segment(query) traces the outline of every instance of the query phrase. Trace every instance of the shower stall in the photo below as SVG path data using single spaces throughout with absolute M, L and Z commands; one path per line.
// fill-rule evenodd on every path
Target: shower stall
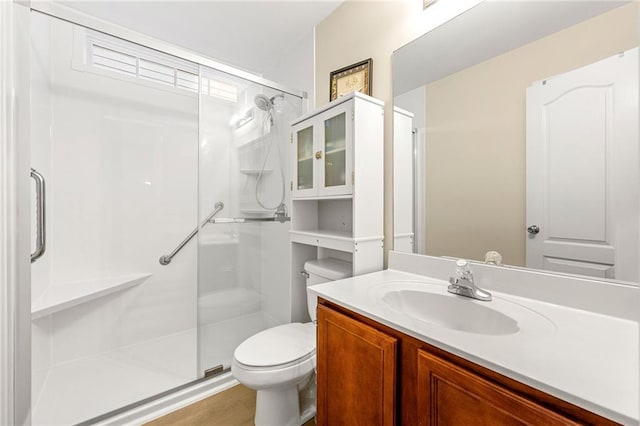
M 62 8 L 44 5 L 31 12 L 30 78 L 31 82 L 32 249 L 31 290 L 32 346 L 32 424 L 73 424 L 94 421 L 149 398 L 222 376 L 227 377 L 235 346 L 261 329 L 292 321 L 288 234 L 289 138 L 288 123 L 302 112 L 303 94 L 178 48 Z

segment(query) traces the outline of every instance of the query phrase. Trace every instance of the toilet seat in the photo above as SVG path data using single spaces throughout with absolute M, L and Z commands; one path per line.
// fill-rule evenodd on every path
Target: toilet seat
M 316 332 L 314 323 L 291 323 L 264 330 L 246 340 L 237 347 L 234 353 L 234 360 L 236 364 L 246 370 L 266 370 L 283 369 L 290 366 L 301 363 L 315 356 L 316 342 Z

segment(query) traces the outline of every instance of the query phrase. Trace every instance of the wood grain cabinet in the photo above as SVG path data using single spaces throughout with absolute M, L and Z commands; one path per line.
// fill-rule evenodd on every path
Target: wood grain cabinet
M 430 425 L 451 426 L 476 424 L 498 426 L 505 425 L 572 425 L 579 424 L 534 402 L 522 397 L 510 390 L 426 351 L 418 350 L 418 408 L 420 425 Z
M 317 413 L 317 424 L 327 426 L 342 425 L 349 426 L 361 424 L 371 426 L 393 425 L 395 413 L 395 391 L 397 372 L 396 350 L 397 339 L 381 331 L 343 315 L 324 306 L 318 306 L 318 313 L 317 391 L 319 407 Z
M 319 298 L 318 315 L 317 380 L 317 425 L 357 425 L 458 426 L 484 425 L 491 426 L 514 425 L 615 425 L 612 421 L 440 349 L 325 300 Z

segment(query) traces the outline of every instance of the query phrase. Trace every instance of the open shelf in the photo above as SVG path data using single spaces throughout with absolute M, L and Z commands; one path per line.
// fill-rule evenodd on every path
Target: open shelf
M 45 292 L 32 306 L 31 318 L 34 320 L 78 305 L 93 300 L 127 289 L 140 284 L 149 278 L 152 274 L 137 274 L 125 276 L 74 282 L 55 285 L 50 286 Z
M 290 230 L 290 240 L 294 242 L 343 251 L 347 251 L 352 252 L 355 248 L 355 240 L 352 235 L 352 231 L 322 230 Z

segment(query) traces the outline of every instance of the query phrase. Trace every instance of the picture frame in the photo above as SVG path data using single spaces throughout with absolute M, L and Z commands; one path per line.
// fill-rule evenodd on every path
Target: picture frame
M 330 73 L 330 102 L 350 92 L 357 91 L 368 95 L 372 95 L 372 58 L 370 58 L 356 63 L 334 71 Z

